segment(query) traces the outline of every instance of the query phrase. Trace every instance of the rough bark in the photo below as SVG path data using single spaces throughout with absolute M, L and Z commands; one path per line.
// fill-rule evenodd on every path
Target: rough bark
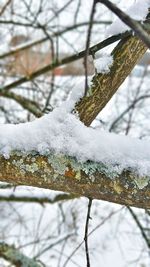
M 0 167 L 1 165 L 0 178 L 1 181 L 13 183 L 15 185 L 24 185 L 40 187 L 72 193 L 77 196 L 85 196 L 94 199 L 100 199 L 125 205 L 149 209 L 150 207 L 150 192 L 149 177 L 140 177 L 135 173 L 130 170 L 123 170 L 123 172 L 119 174 L 116 173 L 115 169 L 111 168 L 100 163 L 91 162 L 81 163 L 77 162 L 76 159 L 70 157 L 66 157 L 62 155 L 53 155 L 41 156 L 37 154 L 23 155 L 20 153 L 14 153 L 8 160 L 3 157 L 0 157 Z
M 20 184 L 24 185 L 40 187 L 72 193 L 78 196 L 85 196 L 97 199 L 101 199 L 121 204 L 130 205 L 143 208 L 150 208 L 150 200 L 149 177 L 138 177 L 136 173 L 132 173 L 131 171 L 125 170 L 119 175 L 114 172 L 107 166 L 103 166 L 99 163 L 89 162 L 82 164 L 73 159 L 61 156 L 50 155 L 46 157 L 32 154 L 25 156 L 21 153 L 15 153 L 8 159 L 4 159 L 1 155 L 0 160 L 1 171 L 0 172 L 0 181 L 10 182 L 16 185 Z M 116 47 L 113 52 L 114 62 L 109 74 L 98 74 L 93 79 L 93 85 L 88 96 L 83 98 L 76 107 L 78 111 L 81 121 L 88 125 L 90 125 L 93 120 L 102 109 L 108 102 L 131 71 L 137 62 L 147 50 L 147 47 L 136 37 L 131 36 L 121 41 Z
M 125 79 L 126 79 L 134 67 L 144 54 L 146 52 L 147 48 L 145 44 L 135 36 L 130 36 L 125 38 L 119 42 L 112 52 L 112 54 L 114 61 L 109 73 L 107 74 L 98 74 L 94 76 L 92 86 L 89 90 L 89 94 L 85 97 L 77 104 L 76 109 L 78 111 L 80 119 L 85 125 L 89 126 L 95 118 L 99 113 L 105 106 L 116 92 Z

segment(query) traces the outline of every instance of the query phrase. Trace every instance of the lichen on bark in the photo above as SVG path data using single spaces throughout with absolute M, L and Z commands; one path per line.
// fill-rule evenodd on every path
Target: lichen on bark
M 0 180 L 4 182 L 9 182 L 16 185 L 24 185 L 40 187 L 71 193 L 80 196 L 90 197 L 93 199 L 100 199 L 126 205 L 132 205 L 137 207 L 150 208 L 150 192 L 149 177 L 144 177 L 140 176 L 133 170 L 121 170 L 120 168 L 118 173 L 116 167 L 111 166 L 89 161 L 85 162 L 79 162 L 74 158 L 60 154 L 54 154 L 43 156 L 33 152 L 27 155 L 20 152 L 13 152 L 9 159 L 6 159 L 2 156 L 0 156 L 0 164 L 1 168 L 0 175 Z

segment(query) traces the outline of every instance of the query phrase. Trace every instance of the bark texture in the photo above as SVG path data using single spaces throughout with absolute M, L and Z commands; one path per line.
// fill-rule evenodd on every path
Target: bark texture
M 121 204 L 134 206 L 142 208 L 150 208 L 150 196 L 149 177 L 138 177 L 138 175 L 130 170 L 125 170 L 118 175 L 106 166 L 92 162 L 88 162 L 84 164 L 79 163 L 74 159 L 62 156 L 47 155 L 46 157 L 32 153 L 26 156 L 19 152 L 12 155 L 9 159 L 5 159 L 1 155 L 0 160 L 1 171 L 0 169 L 0 181 L 9 182 L 17 185 L 21 184 L 22 185 L 33 186 L 68 192 L 80 196 L 86 196 L 95 199 L 101 199 Z M 93 79 L 93 85 L 87 96 L 82 99 L 76 106 L 81 121 L 88 126 L 95 118 L 108 102 L 131 71 L 135 65 L 140 59 L 148 48 L 136 37 L 131 36 L 121 40 L 112 53 L 114 60 L 114 62 L 109 74 L 97 74 Z
M 112 54 L 114 61 L 109 73 L 107 74 L 99 74 L 95 75 L 92 82 L 93 82 L 92 86 L 89 90 L 89 94 L 85 97 L 77 104 L 76 109 L 78 111 L 80 119 L 85 125 L 89 126 L 99 113 L 105 106 L 116 92 L 125 79 L 126 79 L 134 67 L 137 63 L 142 57 L 147 50 L 147 48 L 145 44 L 135 36 L 129 36 L 120 41 L 112 52 Z
M 61 155 L 53 155 L 41 156 L 37 154 L 24 155 L 15 153 L 8 159 L 3 158 L 5 157 L 0 156 L 0 163 L 1 167 L 0 178 L 1 181 L 13 183 L 15 185 L 24 185 L 40 187 L 50 189 L 72 193 L 76 196 L 85 196 L 94 199 L 100 199 L 125 205 L 149 209 L 150 207 L 150 192 L 149 177 L 141 177 L 130 170 L 123 170 L 122 173 L 118 174 L 111 168 L 100 163 L 91 162 L 81 163 L 77 162 L 75 158 L 68 157 Z

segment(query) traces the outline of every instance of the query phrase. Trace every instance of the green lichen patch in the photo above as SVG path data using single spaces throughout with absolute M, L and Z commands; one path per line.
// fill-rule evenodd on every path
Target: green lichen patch
M 54 168 L 55 172 L 56 172 L 61 175 L 64 175 L 67 170 L 68 172 L 68 168 L 70 168 L 76 173 L 74 177 L 75 178 L 78 180 L 81 180 L 81 173 L 84 172 L 88 177 L 92 177 L 91 178 L 92 183 L 95 179 L 93 178 L 95 173 L 98 172 L 112 179 L 114 179 L 119 176 L 119 175 L 122 171 L 122 168 L 116 165 L 114 166 L 110 165 L 106 165 L 102 163 L 95 162 L 89 161 L 84 162 L 78 161 L 74 158 L 73 157 L 65 156 L 61 154 L 56 154 L 58 155 L 49 155 L 48 158 L 48 163 Z
M 62 176 L 72 179 L 77 179 L 75 180 L 81 181 L 82 177 L 87 177 L 88 182 L 95 183 L 95 177 L 98 177 L 97 174 L 101 174 L 110 179 L 114 181 L 119 178 L 121 174 L 126 176 L 125 171 L 120 165 L 105 164 L 101 162 L 97 162 L 87 161 L 85 162 L 79 161 L 75 158 L 61 154 L 50 154 L 46 156 L 41 156 L 34 153 L 31 155 L 27 155 L 23 154 L 22 157 L 17 152 L 17 156 L 13 154 L 12 164 L 18 168 L 23 175 L 27 172 L 34 174 L 35 172 L 39 172 L 41 177 L 46 181 L 50 179 L 56 180 Z M 127 176 L 130 177 L 137 188 L 142 189 L 148 185 L 149 181 L 149 177 L 142 177 L 134 170 L 125 170 L 128 172 Z M 118 192 L 118 187 L 117 190 Z
M 82 169 L 87 175 L 91 177 L 94 173 L 98 172 L 102 174 L 103 174 L 111 179 L 116 179 L 114 178 L 118 177 L 122 170 L 117 167 L 119 166 L 112 166 L 106 165 L 102 163 L 93 162 L 89 161 L 88 161 L 84 163 L 83 162 Z
M 145 176 L 147 177 L 140 177 L 136 176 L 138 177 L 134 176 L 134 181 L 135 183 L 139 190 L 140 189 L 144 189 L 149 183 L 149 177 Z
M 25 172 L 29 172 L 33 173 L 37 171 L 38 171 L 39 167 L 38 169 L 38 164 L 36 162 L 32 162 L 32 161 L 29 163 L 27 164 L 22 158 L 20 159 L 14 159 L 12 162 L 12 164 L 16 166 L 16 167 L 20 169 L 21 173 L 22 171 Z
M 95 181 L 94 174 L 97 172 L 103 174 L 111 179 L 114 179 L 119 176 L 119 175 L 122 171 L 122 168 L 119 168 L 119 166 L 111 166 L 100 163 L 90 161 L 82 162 L 78 161 L 74 158 L 69 156 L 65 156 L 61 154 L 56 154 L 58 155 L 53 154 L 55 155 L 48 155 L 48 162 L 53 168 L 56 174 L 63 175 L 71 168 L 75 173 L 75 174 L 76 175 L 72 176 L 78 180 L 81 180 L 81 173 L 83 172 L 90 178 L 91 176 L 91 182 L 93 182 Z
M 64 175 L 66 170 L 68 169 L 68 165 L 69 163 L 68 158 L 62 155 L 63 154 L 60 154 L 56 155 L 48 155 L 48 163 L 51 164 L 51 165 L 56 173 L 61 174 L 59 175 Z

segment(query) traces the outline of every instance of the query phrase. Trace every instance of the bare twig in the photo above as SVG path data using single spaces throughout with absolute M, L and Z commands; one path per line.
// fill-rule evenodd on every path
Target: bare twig
M 0 11 L 0 16 L 4 13 L 7 7 L 11 2 L 11 0 L 7 0 L 7 1 Z
M 88 237 L 93 234 L 96 230 L 105 224 L 105 222 L 117 213 L 121 211 L 121 209 L 123 209 L 123 206 L 122 208 L 118 210 L 110 213 L 111 214 L 107 214 L 109 215 L 107 216 L 93 229 L 88 235 Z M 65 267 L 69 264 L 68 263 L 74 255 L 79 249 L 83 244 L 84 242 L 83 240 L 73 251 L 68 257 L 66 261 L 64 262 L 63 267 Z
M 150 249 L 150 240 L 147 236 L 145 232 L 143 227 L 138 218 L 131 207 L 129 206 L 127 206 L 128 211 L 129 211 L 137 225 L 140 231 L 142 236 L 146 243 L 148 248 Z
M 15 186 L 16 185 L 5 183 L 0 183 L 0 189 L 12 189 L 13 188 L 14 190 Z
M 36 102 L 25 97 L 17 94 L 13 92 L 5 90 L 1 90 L 0 92 L 0 96 L 12 99 L 14 100 L 19 104 L 25 109 L 32 113 L 33 114 L 37 117 L 41 117 L 43 113 L 42 112 L 40 109 L 39 105 Z
M 49 250 L 53 248 L 55 246 L 59 244 L 64 241 L 65 241 L 71 237 L 72 235 L 73 237 L 73 234 L 69 234 L 67 235 L 63 237 L 62 237 L 52 244 L 48 245 L 47 247 L 43 248 L 44 249 L 40 251 L 34 258 L 35 259 L 37 259 L 38 258 Z
M 50 42 L 51 48 L 51 56 L 50 61 L 54 62 L 57 61 L 55 55 L 55 50 L 53 38 L 51 37 L 47 31 L 46 27 L 45 27 L 40 24 L 39 27 L 40 25 L 40 27 L 43 31 Z M 51 87 L 47 98 L 46 101 L 43 111 L 44 114 L 47 109 L 50 103 L 50 100 L 54 90 L 54 85 L 55 75 L 54 70 L 52 70 L 51 77 Z
M 53 62 L 50 64 L 39 69 L 28 76 L 25 76 L 19 79 L 18 80 L 7 85 L 2 87 L 1 89 L 4 90 L 8 90 L 12 88 L 14 88 L 26 82 L 30 81 L 43 74 L 52 70 L 57 67 L 62 66 L 65 64 L 67 64 L 77 60 L 84 57 L 85 53 L 86 50 L 84 50 L 80 52 L 71 56 L 65 58 L 59 61 Z M 114 35 L 115 36 L 110 37 L 99 43 L 89 48 L 89 55 L 94 55 L 92 54 L 115 42 L 126 37 L 131 35 L 131 33 L 130 32 L 126 32 L 126 33 Z
M 50 204 L 54 204 L 59 202 L 60 201 L 65 201 L 73 199 L 77 197 L 79 197 L 73 194 L 61 194 L 57 195 L 53 198 L 48 197 L 32 196 L 18 196 L 14 194 L 9 194 L 11 195 L 0 195 L 0 202 L 6 201 L 9 202 L 20 202 L 33 203 L 37 203 L 42 205 L 46 203 Z M 1 190 L 1 186 L 0 188 Z
M 15 54 L 30 48 L 37 45 L 41 44 L 49 40 L 48 36 L 42 38 L 20 46 L 5 53 L 1 54 L 0 55 L 0 59 L 2 59 L 9 56 L 15 55 Z M 51 38 L 54 38 L 62 35 L 68 32 L 76 29 L 82 27 L 89 25 L 89 21 L 87 22 L 83 22 L 79 23 L 69 26 L 62 30 L 55 32 L 53 32 L 52 36 L 51 34 Z M 93 24 L 106 24 L 108 25 L 112 23 L 109 21 L 93 21 Z M 0 19 L 0 24 L 14 24 L 14 22 L 8 21 L 1 21 Z M 28 25 L 25 24 L 25 25 L 23 24 L 24 27 Z M 19 25 L 19 22 L 18 23 Z M 37 27 L 38 29 L 38 26 Z
M 88 235 L 89 221 L 91 218 L 90 216 L 92 203 L 92 199 L 90 197 L 89 200 L 87 214 L 85 228 L 85 237 L 84 235 L 85 249 L 86 255 L 87 267 L 90 267 L 90 259 L 89 255 L 88 242 Z
M 87 95 L 88 87 L 88 58 L 89 52 L 90 42 L 92 30 L 93 23 L 95 11 L 96 4 L 96 0 L 93 0 L 93 3 L 91 11 L 89 23 L 89 27 L 87 35 L 86 45 L 85 54 L 84 60 L 85 74 L 85 96 Z
M 110 132 L 112 132 L 119 121 L 132 109 L 134 109 L 137 104 L 141 101 L 145 99 L 146 99 L 150 98 L 150 95 L 146 94 L 148 95 L 143 95 L 138 97 L 138 98 L 133 100 L 133 101 L 120 115 L 114 120 L 109 129 Z

